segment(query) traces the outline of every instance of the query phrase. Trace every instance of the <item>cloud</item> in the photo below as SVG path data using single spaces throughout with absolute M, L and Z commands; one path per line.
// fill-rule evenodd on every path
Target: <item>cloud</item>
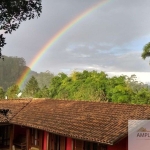
M 144 72 L 150 70 L 148 60 L 142 60 L 140 56 L 141 54 L 143 45 L 149 41 L 150 34 L 150 16 L 149 18 L 150 8 L 149 10 L 150 0 L 131 0 L 112 0 L 104 6 L 92 12 L 69 29 L 48 49 L 44 53 L 32 69 L 39 72 L 42 71 L 49 70 L 56 73 L 60 71 L 66 71 L 75 69 L 73 68 L 88 69 L 94 69 L 107 71 L 124 72 L 122 71 L 129 72 L 133 71 Z M 23 22 L 18 30 L 14 32 L 10 35 L 6 35 L 6 40 L 7 44 L 2 51 L 4 55 L 24 57 L 28 65 L 43 47 L 64 27 L 72 20 L 97 2 L 100 2 L 97 0 L 92 1 L 90 0 L 83 1 L 65 0 L 64 1 L 58 0 L 56 1 L 52 0 L 50 1 L 42 1 L 43 7 L 43 12 L 40 18 L 29 21 Z
M 110 77 L 114 76 L 127 75 L 129 78 L 130 76 L 135 74 L 137 78 L 136 80 L 139 82 L 142 82 L 146 84 L 150 84 L 149 79 L 150 73 L 148 72 L 107 72 L 107 73 Z

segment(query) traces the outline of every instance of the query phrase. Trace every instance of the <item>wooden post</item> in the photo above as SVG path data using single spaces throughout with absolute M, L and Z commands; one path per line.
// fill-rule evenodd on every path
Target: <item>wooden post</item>
M 65 150 L 65 137 L 61 136 L 60 137 L 60 150 Z
M 30 146 L 31 148 L 30 143 L 30 128 L 27 128 L 26 131 L 26 144 L 27 150 L 29 150 Z
M 75 149 L 78 150 L 83 150 L 84 142 L 81 140 L 74 140 L 76 141 L 75 144 Z
M 91 142 L 90 144 L 91 150 L 93 150 L 93 143 Z
M 51 134 L 51 150 L 54 150 L 55 148 L 55 135 L 53 134 Z
M 14 125 L 10 125 L 10 143 L 9 150 L 12 150 L 13 143 L 14 135 Z
M 47 134 L 49 134 L 45 131 L 44 130 L 43 141 L 43 150 L 47 150 Z
M 39 150 L 42 150 L 42 144 L 43 132 L 41 129 L 39 132 Z
M 47 131 L 47 150 L 49 149 L 49 133 Z

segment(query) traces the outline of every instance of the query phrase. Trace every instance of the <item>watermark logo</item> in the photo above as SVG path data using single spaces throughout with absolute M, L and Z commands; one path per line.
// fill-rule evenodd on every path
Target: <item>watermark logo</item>
M 150 120 L 129 120 L 128 123 L 128 150 L 146 150 L 150 149 Z
M 147 128 L 142 127 L 138 130 L 137 131 L 137 139 L 142 139 L 140 140 L 144 139 L 143 140 L 147 139 L 150 140 L 150 130 L 145 129 Z

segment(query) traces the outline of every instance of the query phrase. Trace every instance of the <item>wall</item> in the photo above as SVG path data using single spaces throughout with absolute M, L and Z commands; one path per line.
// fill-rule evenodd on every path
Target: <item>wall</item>
M 66 150 L 72 150 L 72 139 L 71 138 L 67 138 L 66 143 Z

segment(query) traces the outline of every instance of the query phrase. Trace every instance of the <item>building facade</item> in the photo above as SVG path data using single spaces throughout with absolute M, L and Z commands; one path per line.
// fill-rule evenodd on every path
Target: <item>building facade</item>
M 77 101 L 55 100 L 47 99 L 31 99 L 27 100 L 0 100 L 0 149 L 5 150 L 9 149 L 10 150 L 18 149 L 27 150 L 128 150 L 128 120 L 133 119 L 137 120 L 140 119 L 148 119 L 150 112 L 150 106 L 142 105 L 117 104 L 109 103 L 93 102 Z

